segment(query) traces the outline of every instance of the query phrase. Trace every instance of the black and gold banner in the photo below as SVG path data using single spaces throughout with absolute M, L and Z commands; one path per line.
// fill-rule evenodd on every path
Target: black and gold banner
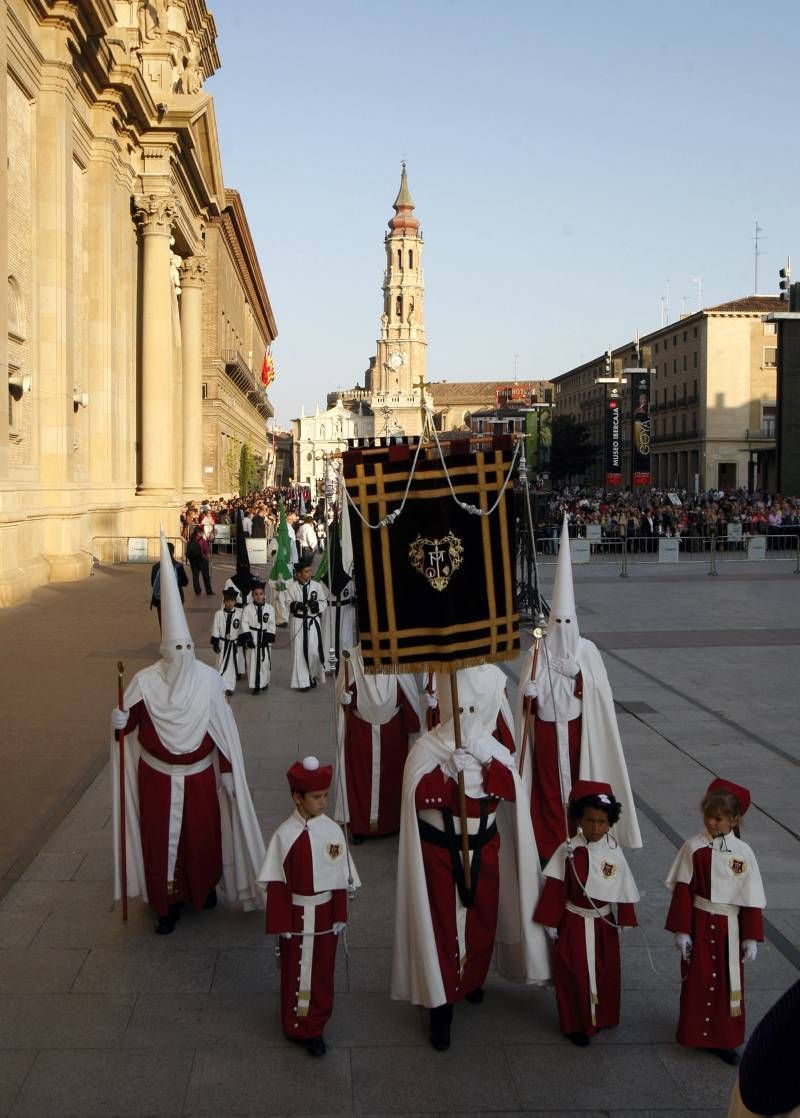
M 475 663 L 513 659 L 519 652 L 519 617 L 516 599 L 512 481 L 491 516 L 478 516 L 461 509 L 453 499 L 438 451 L 421 453 L 403 512 L 390 525 L 374 530 L 365 526 L 353 508 L 349 508 L 362 655 L 368 671 L 455 670 Z M 345 484 L 354 504 L 366 521 L 374 525 L 402 506 L 416 446 L 400 445 L 349 451 L 343 455 Z M 445 459 L 457 499 L 486 511 L 495 504 L 509 472 L 513 455 L 509 441 L 501 448 L 486 451 L 455 453 Z
M 631 457 L 631 476 L 632 486 L 651 486 L 651 458 L 650 369 L 636 369 L 631 374 L 631 404 L 632 426 Z

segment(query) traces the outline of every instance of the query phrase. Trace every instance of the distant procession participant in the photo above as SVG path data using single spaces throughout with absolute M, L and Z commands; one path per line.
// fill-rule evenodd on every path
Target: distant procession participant
M 308 557 L 300 560 L 295 564 L 295 579 L 287 588 L 290 617 L 290 632 L 292 652 L 292 669 L 290 686 L 301 691 L 308 691 L 324 679 L 326 659 L 322 640 L 321 617 L 327 606 L 327 596 L 324 587 L 311 578 L 312 559 Z
M 464 999 L 477 1005 L 484 999 L 483 986 L 494 952 L 498 972 L 512 981 L 527 984 L 547 983 L 551 973 L 544 930 L 531 918 L 539 895 L 541 877 L 528 804 L 510 752 L 493 737 L 500 705 L 497 695 L 486 697 L 474 688 L 475 675 L 458 672 L 459 700 L 463 749 L 457 749 L 450 701 L 445 712 L 444 675 L 438 678 L 445 721 L 419 739 L 409 753 L 404 773 L 391 990 L 392 998 L 427 1007 L 430 1011 L 430 1042 L 438 1052 L 449 1049 L 454 1005 Z M 464 773 L 470 849 L 471 887 L 467 890 L 462 862 L 458 775 Z
M 601 1028 L 614 1028 L 620 1023 L 620 955 L 618 926 L 636 926 L 634 907 L 640 895 L 620 845 L 609 834 L 609 829 L 618 820 L 621 808 L 607 782 L 577 781 L 570 794 L 569 813 L 580 829 L 572 842 L 572 859 L 564 842 L 544 868 L 544 887 L 534 914 L 535 921 L 546 926 L 554 944 L 554 981 L 561 1030 L 577 1047 L 586 1047 Z
M 287 628 L 289 617 L 289 608 L 288 587 L 292 580 L 292 554 L 291 541 L 284 504 L 281 499 L 279 510 L 279 520 L 276 536 L 277 548 L 275 557 L 269 576 L 273 606 L 275 610 L 277 627 Z
M 251 587 L 251 601 L 242 612 L 242 642 L 247 650 L 246 654 L 249 685 L 253 694 L 257 695 L 268 689 L 271 675 L 271 646 L 275 640 L 276 626 L 274 608 L 265 602 L 265 583 L 253 579 Z
M 332 776 L 331 766 L 320 766 L 315 756 L 293 764 L 287 774 L 295 809 L 273 834 L 257 880 L 266 888 L 266 933 L 279 936 L 281 980 L 281 1021 L 286 1038 L 302 1044 L 311 1056 L 320 1057 L 327 1051 L 322 1033 L 333 1010 L 335 958 L 338 940 L 347 923 L 348 894 L 361 885 L 340 827 L 324 813 Z
M 227 579 L 224 585 L 224 590 L 233 588 L 236 592 L 236 606 L 242 608 L 250 602 L 251 589 L 255 580 L 252 574 L 247 546 L 247 534 L 243 514 L 241 508 L 237 510 L 236 529 L 236 573 Z
M 334 817 L 341 823 L 349 824 L 353 842 L 359 844 L 365 837 L 390 834 L 399 830 L 403 771 L 409 748 L 410 737 L 420 731 L 421 724 L 416 687 L 412 677 L 401 674 L 366 674 L 359 645 L 343 655 L 342 665 L 336 680 L 337 705 L 338 771 Z
M 766 903 L 760 871 L 753 850 L 737 836 L 738 827 L 750 804 L 750 791 L 730 781 L 716 778 L 709 786 L 701 805 L 705 830 L 686 841 L 676 857 L 666 883 L 673 893 L 665 928 L 675 934 L 675 943 L 681 955 L 682 981 L 677 1041 L 687 1046 L 707 1049 L 728 1064 L 738 1064 L 738 1049 L 745 1037 L 744 964 L 756 960 L 758 943 L 764 939 L 762 911 Z
M 335 512 L 328 531 L 328 535 L 321 562 L 317 570 L 317 580 L 324 583 L 329 593 L 329 607 L 323 618 L 323 638 L 328 660 L 328 670 L 337 673 L 341 665 L 342 651 L 351 649 L 358 644 L 355 587 L 352 577 L 353 557 L 347 508 L 344 504 L 344 513 L 339 521 Z M 342 501 L 346 500 L 342 485 Z
M 530 681 L 534 651 L 530 651 L 521 669 L 516 722 L 517 753 L 522 752 L 526 701 L 532 705 L 523 777 L 529 790 L 533 824 L 541 857 L 547 861 L 567 837 L 565 830 L 565 807 L 570 790 L 578 779 L 606 782 L 613 787 L 621 805 L 621 817 L 612 834 L 626 848 L 640 848 L 642 842 L 614 707 L 613 697 L 602 658 L 595 644 L 580 637 L 574 595 L 567 516 L 563 524 L 547 632 L 540 645 L 534 681 Z M 575 834 L 574 821 L 567 826 Z
M 231 694 L 235 691 L 236 683 L 243 673 L 244 665 L 244 652 L 240 644 L 242 633 L 242 610 L 236 606 L 237 592 L 235 588 L 231 587 L 223 590 L 222 601 L 222 608 L 216 611 L 212 623 L 211 646 L 217 654 L 217 669 L 224 682 L 226 693 Z
M 213 908 L 217 902 L 216 887 L 221 885 L 226 903 L 250 910 L 260 902 L 256 878 L 265 851 L 247 785 L 238 731 L 218 672 L 195 659 L 194 646 L 181 604 L 174 572 L 162 534 L 161 561 L 162 638 L 160 662 L 137 673 L 124 694 L 124 709 L 111 712 L 114 734 L 124 731 L 125 767 L 127 882 L 129 897 L 140 896 L 158 912 L 157 933 L 172 933 L 185 901 L 196 909 Z M 115 898 L 121 897 L 119 826 L 119 750 L 115 741 L 112 745 L 112 771 L 115 871 Z

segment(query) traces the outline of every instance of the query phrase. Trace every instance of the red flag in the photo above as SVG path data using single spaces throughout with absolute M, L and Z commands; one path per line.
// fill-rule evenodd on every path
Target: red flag
M 266 351 L 262 362 L 261 371 L 261 381 L 263 386 L 266 387 L 270 384 L 269 372 L 268 355 Z

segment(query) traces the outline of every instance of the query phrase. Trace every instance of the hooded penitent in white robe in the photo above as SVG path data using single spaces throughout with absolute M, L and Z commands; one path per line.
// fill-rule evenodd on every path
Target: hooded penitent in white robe
M 348 719 L 353 718 L 370 729 L 371 748 L 370 783 L 370 820 L 374 822 L 371 831 L 383 830 L 378 826 L 381 804 L 381 775 L 385 749 L 401 750 L 403 759 L 396 759 L 400 772 L 408 747 L 409 736 L 398 725 L 398 740 L 386 742 L 383 728 L 395 721 L 402 712 L 398 703 L 398 688 L 421 726 L 422 719 L 417 688 L 413 676 L 404 674 L 371 674 L 365 672 L 360 646 L 356 645 L 343 660 L 336 681 L 337 717 L 337 766 L 335 782 L 336 798 L 333 818 L 345 824 L 351 821 L 347 787 L 354 774 L 348 771 L 347 754 L 347 733 Z M 342 697 L 355 684 L 356 710 L 342 705 Z M 399 780 L 392 814 L 394 818 L 400 800 L 401 788 Z M 392 790 L 384 788 L 384 799 Z
M 164 749 L 178 756 L 194 752 L 207 734 L 231 764 L 235 795 L 231 799 L 221 788 L 216 755 L 214 760 L 220 808 L 223 874 L 221 885 L 226 902 L 249 910 L 260 906 L 261 898 L 255 879 L 264 857 L 264 846 L 247 783 L 238 730 L 218 672 L 195 659 L 194 644 L 186 622 L 174 571 L 162 532 L 161 545 L 161 583 L 162 627 L 161 660 L 135 674 L 124 695 L 125 710 L 142 700 Z M 138 764 L 142 752 L 136 732 L 126 734 L 124 742 L 127 894 L 147 901 L 140 826 Z M 111 747 L 115 874 L 115 898 L 121 898 L 119 823 L 119 743 L 112 738 Z M 169 844 L 177 850 L 182 821 L 184 780 L 192 776 L 175 767 L 171 777 Z
M 289 629 L 291 639 L 292 665 L 290 688 L 305 689 L 317 682 L 324 682 L 326 659 L 322 635 L 322 618 L 327 605 L 327 591 L 321 583 L 311 578 L 305 586 L 295 580 L 288 585 L 286 592 L 290 610 Z
M 600 653 L 594 643 L 580 636 L 575 605 L 567 519 L 565 515 L 547 631 L 540 644 L 536 668 L 536 717 L 542 722 L 554 724 L 557 747 L 558 780 L 561 790 L 559 809 L 565 804 L 576 779 L 609 783 L 622 807 L 621 817 L 612 832 L 621 845 L 630 848 L 642 847 L 642 841 L 608 678 Z M 522 665 L 515 721 L 517 754 L 522 750 L 525 713 L 522 685 L 530 679 L 534 653 L 531 648 Z M 568 744 L 569 723 L 581 718 L 579 772 L 571 772 Z M 537 789 L 532 787 L 534 717 L 532 713 L 522 776 L 530 796 L 537 796 Z M 558 669 L 564 666 L 577 667 L 581 677 L 582 695 L 576 697 L 575 676 Z
M 543 929 L 531 920 L 541 887 L 541 874 L 528 804 L 510 752 L 491 736 L 497 721 L 499 702 L 483 700 L 466 680 L 462 686 L 459 672 L 459 701 L 463 744 L 480 739 L 512 774 L 516 792 L 515 802 L 501 801 L 495 815 L 500 842 L 498 919 L 495 940 L 495 963 L 500 974 L 516 983 L 541 984 L 550 981 L 551 971 L 547 939 Z M 451 719 L 422 736 L 410 751 L 404 772 L 402 811 L 398 866 L 391 992 L 392 998 L 434 1008 L 447 1002 L 437 952 L 433 921 L 429 901 L 415 798 L 417 785 L 425 775 L 445 763 L 455 747 L 454 724 Z M 466 795 L 477 799 L 484 796 L 480 770 L 465 771 Z M 454 892 L 454 906 L 459 903 Z

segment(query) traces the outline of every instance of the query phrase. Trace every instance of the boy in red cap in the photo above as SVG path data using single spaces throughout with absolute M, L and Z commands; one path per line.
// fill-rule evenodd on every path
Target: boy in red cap
M 751 803 L 748 790 L 729 781 L 716 778 L 709 786 L 701 805 L 705 828 L 703 832 L 686 841 L 677 856 L 665 883 L 673 892 L 665 928 L 675 934 L 675 944 L 681 954 L 682 983 L 677 1041 L 687 1046 L 707 1048 L 725 1062 L 734 1065 L 740 1061 L 736 1048 L 744 1042 L 745 1028 L 742 963 L 756 960 L 758 941 L 764 941 L 762 910 L 766 903 L 759 869 L 752 849 L 737 836 L 739 823 Z
M 348 894 L 361 885 L 340 827 L 324 813 L 332 776 L 332 766 L 321 766 L 315 757 L 308 757 L 289 768 L 287 775 L 295 810 L 272 835 L 258 881 L 266 887 L 266 932 L 280 937 L 281 1011 L 283 1029 L 287 1038 L 303 1044 L 312 1056 L 323 1056 L 326 1050 L 322 1034 L 333 1008 L 335 957 L 338 937 L 346 926 Z
M 603 1028 L 615 1027 L 619 1022 L 620 998 L 620 960 L 618 926 L 637 926 L 633 905 L 639 900 L 639 893 L 621 847 L 609 831 L 619 819 L 622 810 L 608 783 L 580 780 L 575 783 L 569 796 L 568 813 L 579 829 L 575 837 L 557 849 L 544 869 L 545 884 L 533 920 L 546 926 L 554 942 L 554 981 L 561 1029 L 575 1046 L 588 1047 L 590 1037 Z M 616 903 L 616 918 L 611 906 Z

